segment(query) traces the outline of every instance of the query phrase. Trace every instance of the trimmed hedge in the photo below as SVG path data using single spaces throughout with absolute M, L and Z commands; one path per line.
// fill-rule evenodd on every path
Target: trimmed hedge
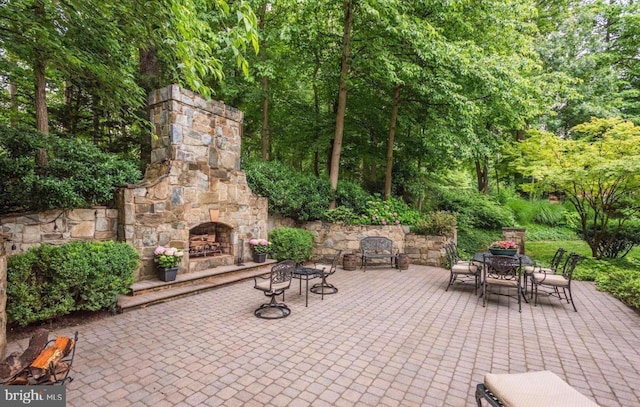
M 279 227 L 272 230 L 269 234 L 269 240 L 272 245 L 271 256 L 279 261 L 291 259 L 298 263 L 308 260 L 312 257 L 314 237 L 313 233 L 303 229 L 284 227 Z
M 45 244 L 30 248 L 27 252 L 9 257 L 8 261 L 7 308 L 8 322 L 13 322 L 23 326 L 68 314 L 75 311 L 96 311 L 102 309 L 114 309 L 117 301 L 117 295 L 127 293 L 133 281 L 133 275 L 139 264 L 139 255 L 133 247 L 125 243 L 113 242 L 82 242 L 78 241 L 59 246 L 54 246 Z

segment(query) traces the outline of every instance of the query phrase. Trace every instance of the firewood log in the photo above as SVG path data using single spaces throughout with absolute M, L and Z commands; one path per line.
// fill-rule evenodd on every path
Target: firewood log
M 0 383 L 6 382 L 32 363 L 45 347 L 48 340 L 48 331 L 45 329 L 39 328 L 30 339 L 27 349 L 18 357 L 14 352 L 0 364 Z

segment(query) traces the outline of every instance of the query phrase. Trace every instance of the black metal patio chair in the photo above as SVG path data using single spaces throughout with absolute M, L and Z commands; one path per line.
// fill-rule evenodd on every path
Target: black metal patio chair
M 477 294 L 477 290 L 480 285 L 480 275 L 481 269 L 480 265 L 472 261 L 462 261 L 458 252 L 456 244 L 452 242 L 450 242 L 444 246 L 447 257 L 449 272 L 450 270 L 450 278 L 445 291 L 448 291 L 449 287 L 457 280 L 464 283 L 466 278 L 472 278 L 474 285 L 474 293 Z
M 295 263 L 291 260 L 286 260 L 278 263 L 273 266 L 270 273 L 262 276 L 258 276 L 254 277 L 254 288 L 263 291 L 264 295 L 270 298 L 270 302 L 262 305 L 253 312 L 257 317 L 265 319 L 275 319 L 287 317 L 291 312 L 288 306 L 283 302 L 279 304 L 276 300 L 276 296 L 282 294 L 284 299 L 284 293 L 290 286 L 293 272 L 295 271 Z
M 524 271 L 526 278 L 524 283 L 525 293 L 527 290 L 528 285 L 527 281 L 531 279 L 531 275 L 534 273 L 549 273 L 553 274 L 556 273 L 558 268 L 561 264 L 564 256 L 566 252 L 566 250 L 562 248 L 558 248 L 554 254 L 549 264 L 549 267 L 542 267 L 541 265 L 537 264 L 532 265 L 524 267 Z M 533 298 L 533 285 L 532 289 L 530 298 Z
M 535 304 L 537 307 L 539 287 L 547 287 L 553 291 L 544 292 L 550 296 L 556 296 L 561 300 L 566 299 L 567 303 L 571 303 L 575 312 L 577 311 L 573 298 L 571 290 L 571 284 L 574 271 L 576 266 L 583 257 L 572 252 L 566 259 L 559 273 L 533 273 L 531 276 L 535 298 Z
M 482 284 L 483 308 L 486 304 L 491 288 L 495 287 L 499 289 L 516 289 L 518 304 L 518 310 L 521 312 L 522 297 L 527 302 L 523 292 L 522 285 L 523 277 L 522 258 L 515 256 L 499 256 L 495 255 L 491 256 L 484 255 L 484 270 Z M 493 293 L 513 297 L 513 294 L 503 294 L 501 291 Z
M 333 259 L 329 271 L 323 270 L 321 278 L 322 278 L 322 281 L 313 285 L 310 289 L 310 291 L 316 294 L 334 294 L 338 292 L 338 288 L 331 284 L 326 281 L 327 277 L 335 273 L 342 251 L 343 250 L 338 250 Z

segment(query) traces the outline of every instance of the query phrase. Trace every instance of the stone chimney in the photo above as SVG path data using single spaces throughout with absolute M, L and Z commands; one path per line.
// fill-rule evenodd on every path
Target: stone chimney
M 254 195 L 246 183 L 246 175 L 241 169 L 241 146 L 243 115 L 241 111 L 217 101 L 208 100 L 175 84 L 152 92 L 149 97 L 150 118 L 156 131 L 152 142 L 151 162 L 146 169 L 144 180 L 139 184 L 129 186 L 121 190 L 118 199 L 119 221 L 118 238 L 134 245 L 141 255 L 143 262 L 135 281 L 156 278 L 153 252 L 158 245 L 181 248 L 186 252 L 180 266 L 180 274 L 238 262 L 251 259 L 247 241 L 252 238 L 267 238 L 267 199 Z M 189 254 L 190 240 L 207 238 L 217 249 L 201 252 L 192 249 Z

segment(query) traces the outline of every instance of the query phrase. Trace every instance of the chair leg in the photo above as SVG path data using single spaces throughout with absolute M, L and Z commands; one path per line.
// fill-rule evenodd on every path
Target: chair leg
M 283 303 L 277 303 L 276 298 L 276 294 L 270 295 L 271 299 L 269 303 L 263 304 L 257 309 L 254 311 L 254 315 L 259 318 L 264 319 L 277 319 L 284 318 L 290 315 L 291 311 L 287 305 Z M 275 311 L 279 311 L 275 315 L 271 315 L 269 311 Z M 283 294 L 284 297 L 284 291 Z
M 483 286 L 482 294 L 483 298 L 483 307 L 487 306 L 486 305 L 487 297 L 487 290 L 486 283 L 484 283 Z
M 446 291 L 448 291 L 448 289 L 453 283 L 455 279 L 455 276 L 453 272 L 450 273 L 450 278 L 447 286 L 445 290 Z
M 577 312 L 577 310 L 572 297 L 571 289 L 569 286 L 568 290 L 569 294 L 569 298 L 571 302 L 571 306 L 572 305 L 575 312 Z
M 338 288 L 331 284 L 326 281 L 326 278 L 323 278 L 321 283 L 317 283 L 313 285 L 310 289 L 311 292 L 317 294 L 334 294 L 338 292 Z

